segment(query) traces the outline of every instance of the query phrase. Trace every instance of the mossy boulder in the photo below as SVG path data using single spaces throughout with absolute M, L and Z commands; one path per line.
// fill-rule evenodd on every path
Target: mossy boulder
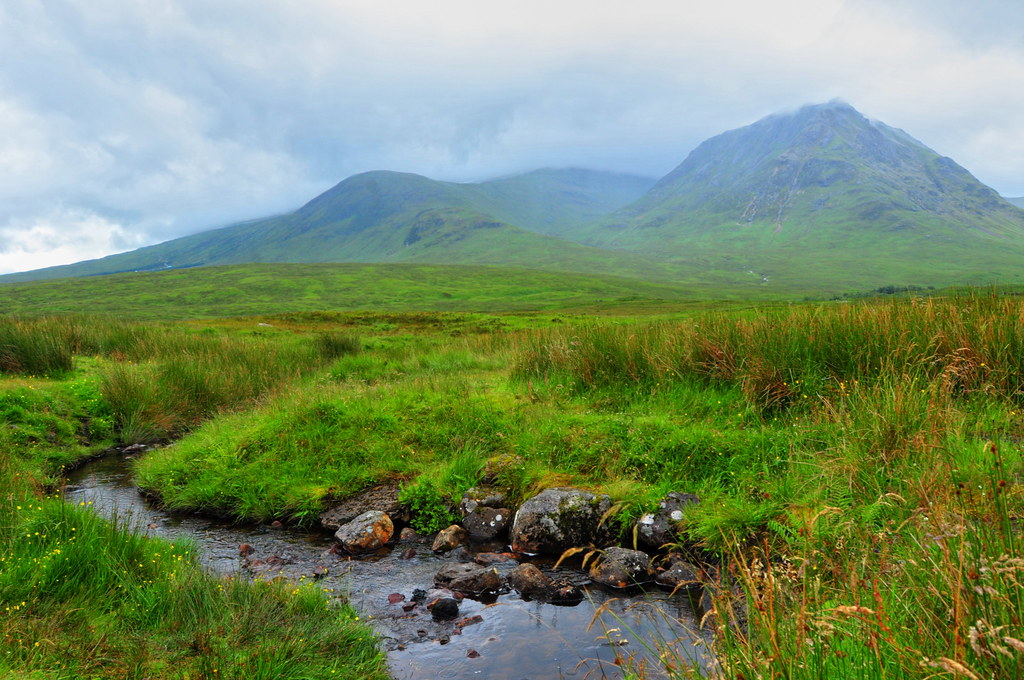
M 601 525 L 601 519 L 611 507 L 611 499 L 605 495 L 596 495 L 586 491 L 572 488 L 550 488 L 524 502 L 516 514 L 511 532 L 511 545 L 515 552 L 559 554 L 570 548 L 606 544 L 611 538 L 611 532 Z

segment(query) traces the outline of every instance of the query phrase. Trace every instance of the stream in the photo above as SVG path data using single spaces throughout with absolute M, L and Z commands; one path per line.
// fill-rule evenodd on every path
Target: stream
M 617 663 L 632 657 L 635 665 L 645 660 L 650 678 L 660 677 L 664 667 L 655 648 L 670 644 L 674 661 L 709 668 L 712 662 L 711 633 L 699 630 L 697 613 L 688 596 L 655 589 L 628 596 L 592 585 L 584 572 L 563 567 L 557 573 L 585 586 L 587 599 L 573 607 L 524 600 L 514 590 L 489 601 L 463 600 L 455 621 L 435 621 L 423 606 L 411 607 L 414 590 L 431 591 L 435 573 L 454 557 L 434 554 L 426 542 L 397 543 L 369 556 L 352 559 L 333 553 L 334 537 L 325 531 L 302 532 L 291 528 L 231 524 L 193 515 L 173 514 L 156 507 L 141 495 L 130 477 L 131 456 L 115 453 L 85 464 L 70 474 L 65 498 L 71 503 L 90 502 L 98 513 L 117 517 L 136 531 L 173 540 L 190 539 L 200 550 L 202 564 L 221 575 L 279 576 L 296 581 L 313 579 L 314 569 L 328 572 L 317 581 L 327 592 L 346 597 L 375 630 L 387 655 L 392 676 L 398 680 L 467 679 L 511 680 L 563 678 L 621 678 L 624 674 Z M 240 555 L 240 546 L 247 543 L 254 551 L 247 558 Z M 507 550 L 506 545 L 470 547 L 495 551 Z M 512 563 L 494 565 L 504 574 L 516 564 Z M 537 561 L 536 565 L 547 572 L 553 568 L 550 562 Z

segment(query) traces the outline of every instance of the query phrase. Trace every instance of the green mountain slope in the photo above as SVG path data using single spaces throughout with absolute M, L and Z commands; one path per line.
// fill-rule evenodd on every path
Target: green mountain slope
M 611 274 L 645 272 L 656 278 L 663 268 L 635 255 L 604 252 L 537 233 L 562 230 L 623 205 L 641 195 L 651 181 L 626 175 L 576 170 L 545 170 L 525 176 L 475 185 L 440 182 L 409 173 L 369 172 L 345 180 L 292 213 L 246 222 L 91 261 L 0 277 L 0 281 L 20 281 L 134 271 L 147 271 L 254 262 L 431 262 L 436 263 L 517 265 L 569 271 L 600 271 Z M 538 215 L 547 216 L 534 231 L 522 227 Z
M 472 185 L 479 197 L 477 204 L 480 209 L 502 220 L 539 233 L 574 240 L 579 227 L 641 198 L 656 183 L 655 179 L 631 175 L 580 169 L 542 169 L 520 175 Z
M 747 127 L 724 133 L 705 142 L 640 200 L 589 228 L 584 243 L 701 262 L 706 269 L 764 275 L 769 286 L 779 281 L 798 286 L 812 282 L 823 284 L 836 277 L 866 286 L 894 282 L 939 284 L 1016 278 L 1024 253 L 1024 212 L 1005 201 L 950 159 L 942 157 L 901 131 L 869 120 L 845 103 L 808 106 L 794 114 L 770 116 Z

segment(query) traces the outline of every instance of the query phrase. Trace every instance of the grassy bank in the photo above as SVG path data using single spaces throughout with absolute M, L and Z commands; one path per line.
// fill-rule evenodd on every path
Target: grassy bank
M 88 507 L 72 507 L 50 491 L 64 468 L 101 451 L 123 436 L 133 437 L 140 426 L 110 398 L 111 379 L 127 366 L 156 368 L 223 347 L 188 331 L 64 319 L 0 322 L 0 354 L 8 358 L 0 378 L 0 607 L 0 633 L 3 637 L 0 674 L 13 678 L 255 678 L 388 677 L 374 639 L 347 605 L 334 605 L 315 588 L 214 578 L 200 568 L 189 546 L 133 535 L 114 522 L 97 517 Z M 245 389 L 182 391 L 163 405 L 177 427 L 194 424 L 195 419 L 221 409 L 238 408 L 283 383 L 269 379 Z M 177 382 L 162 376 L 149 389 L 164 390 Z M 219 366 L 238 371 L 222 360 Z

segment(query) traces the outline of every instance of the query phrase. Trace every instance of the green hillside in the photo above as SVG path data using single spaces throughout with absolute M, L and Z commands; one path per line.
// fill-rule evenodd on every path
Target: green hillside
M 3 282 L 260 262 L 416 262 L 528 266 L 539 269 L 627 274 L 642 272 L 646 278 L 667 278 L 675 273 L 644 258 L 622 253 L 609 253 L 554 238 L 535 231 L 559 231 L 625 204 L 642 194 L 651 181 L 631 176 L 580 170 L 545 170 L 518 178 L 510 178 L 477 185 L 440 182 L 413 174 L 380 171 L 361 174 L 345 180 L 292 213 L 242 223 L 95 260 L 0 277 Z M 522 228 L 537 215 L 548 216 L 536 230 Z
M 577 169 L 542 169 L 524 174 L 473 185 L 479 195 L 478 207 L 503 220 L 532 231 L 575 241 L 577 228 L 639 199 L 656 183 L 655 179 L 623 174 Z

